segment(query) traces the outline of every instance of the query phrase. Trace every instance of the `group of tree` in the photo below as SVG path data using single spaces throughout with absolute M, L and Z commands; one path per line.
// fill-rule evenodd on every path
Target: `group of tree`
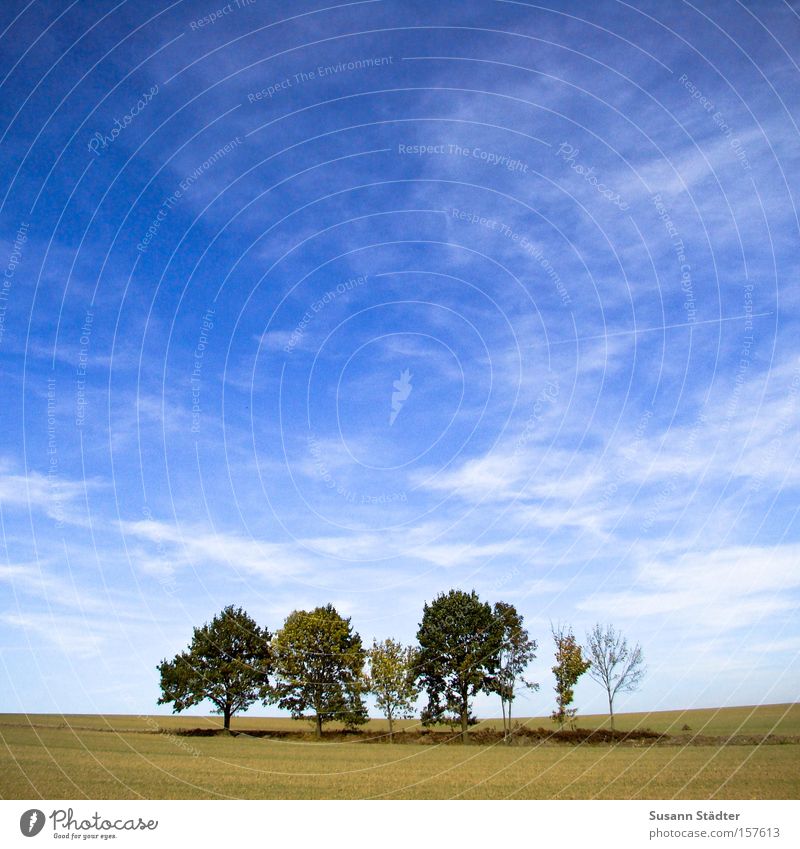
M 257 624 L 241 607 L 228 606 L 204 626 L 195 628 L 189 648 L 158 665 L 162 693 L 158 704 L 171 704 L 176 713 L 208 699 L 222 716 L 226 731 L 233 715 L 259 701 L 288 710 L 294 719 L 313 719 L 317 736 L 321 736 L 324 722 L 337 721 L 351 728 L 368 720 L 365 698 L 370 693 L 388 721 L 390 741 L 393 737 L 395 720 L 413 717 L 420 694 L 427 698 L 420 717 L 424 724 L 447 722 L 461 729 L 462 739 L 475 719 L 471 711 L 472 700 L 480 694 L 495 695 L 500 699 L 505 737 L 510 734 L 513 701 L 522 689 L 539 690 L 524 674 L 536 656 L 537 644 L 528 634 L 522 616 L 511 603 L 484 603 L 474 591 L 449 590 L 425 605 L 414 648 L 388 638 L 365 649 L 349 618 L 342 617 L 331 604 L 308 611 L 293 611 L 274 635 Z M 553 719 L 561 725 L 574 721 L 576 710 L 572 705 L 576 682 L 586 671 L 606 689 L 612 730 L 614 697 L 637 689 L 644 673 L 642 650 L 637 644 L 632 649 L 614 627 L 597 625 L 587 636 L 586 648 L 579 646 L 569 626 L 554 626 L 556 703 Z

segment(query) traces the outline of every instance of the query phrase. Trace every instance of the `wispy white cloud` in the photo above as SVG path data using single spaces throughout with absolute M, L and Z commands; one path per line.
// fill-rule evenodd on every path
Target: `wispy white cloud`
M 94 618 L 90 620 L 79 615 L 60 614 L 56 615 L 45 612 L 26 612 L 22 613 L 0 613 L 0 622 L 24 634 L 26 642 L 51 644 L 70 658 L 86 658 L 100 655 L 108 646 L 109 640 L 115 632 L 113 624 Z
M 800 586 L 800 571 L 797 567 L 800 546 L 791 544 L 771 547 L 759 546 L 733 546 L 716 549 L 691 551 L 668 560 L 642 561 L 626 581 L 629 588 L 620 591 L 600 592 L 584 596 L 577 604 L 579 610 L 616 619 L 627 620 L 656 615 L 669 624 L 718 634 L 764 621 L 769 616 L 788 613 L 797 607 L 797 601 L 789 594 Z
M 87 491 L 95 491 L 103 486 L 102 482 L 96 478 L 84 481 L 72 480 L 59 473 L 47 475 L 34 471 L 25 474 L 11 471 L 10 463 L 0 463 L 0 505 L 6 508 L 25 509 L 32 511 L 41 511 L 54 520 L 61 522 L 78 523 L 84 521 L 84 513 L 80 509 L 80 503 L 85 497 Z
M 221 565 L 235 572 L 239 571 L 271 581 L 301 577 L 308 573 L 308 557 L 295 545 L 264 542 L 235 533 L 216 532 L 193 524 L 174 525 L 166 522 L 152 520 L 126 521 L 119 522 L 119 527 L 123 534 L 158 545 L 169 546 L 170 554 L 176 567 L 194 567 L 207 568 L 212 564 Z

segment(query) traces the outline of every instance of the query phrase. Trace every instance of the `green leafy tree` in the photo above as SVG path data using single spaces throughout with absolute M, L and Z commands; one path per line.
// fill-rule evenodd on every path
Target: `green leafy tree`
M 362 697 L 366 684 L 363 674 L 365 655 L 360 636 L 351 628 L 350 619 L 340 616 L 333 606 L 329 604 L 310 611 L 295 611 L 288 616 L 282 629 L 277 632 L 272 644 L 275 681 L 264 701 L 277 702 L 279 707 L 290 710 L 294 719 L 304 719 L 308 710 L 313 713 L 317 738 L 321 737 L 323 722 L 337 720 L 351 727 L 367 721 L 367 711 Z
M 503 720 L 504 739 L 508 740 L 511 727 L 512 704 L 519 686 L 538 691 L 538 683 L 528 681 L 522 676 L 526 668 L 536 656 L 537 642 L 531 639 L 524 625 L 523 617 L 513 605 L 501 601 L 494 604 L 494 616 L 499 642 L 499 661 L 494 680 L 494 690 L 500 695 Z
M 180 712 L 207 699 L 213 703 L 217 712 L 223 715 L 225 729 L 229 731 L 231 718 L 234 714 L 247 708 L 263 694 L 271 668 L 270 631 L 261 628 L 240 608 L 228 606 L 209 623 L 195 629 L 188 649 L 176 655 L 172 661 L 165 659 L 158 665 L 162 695 L 157 704 L 173 704 L 173 712 Z
M 415 703 L 419 693 L 419 689 L 414 678 L 414 663 L 417 651 L 390 638 L 381 642 L 373 641 L 373 645 L 368 654 L 370 691 L 375 695 L 377 704 L 388 721 L 390 742 L 393 742 L 393 721 L 397 718 L 409 718 L 413 716 Z
M 598 622 L 587 636 L 587 653 L 591 660 L 590 677 L 603 686 L 606 691 L 608 700 L 611 730 L 614 731 L 614 699 L 619 692 L 633 692 L 638 688 L 645 673 L 643 653 L 639 644 L 629 648 L 626 638 L 611 625 L 601 626 Z
M 499 662 L 499 636 L 491 607 L 480 600 L 476 593 L 451 590 L 446 594 L 441 594 L 430 604 L 425 604 L 417 636 L 420 647 L 415 663 L 415 676 L 427 693 L 428 703 L 423 712 L 423 721 L 426 725 L 443 720 L 448 713 L 460 722 L 463 742 L 470 722 L 470 699 L 479 693 L 492 691 Z
M 565 626 L 552 626 L 552 634 L 554 639 L 556 664 L 552 669 L 556 679 L 557 708 L 552 715 L 553 720 L 559 723 L 562 728 L 567 720 L 572 722 L 578 710 L 569 707 L 574 697 L 574 688 L 578 680 L 591 666 L 591 662 L 583 658 L 581 647 L 576 641 L 572 629 Z

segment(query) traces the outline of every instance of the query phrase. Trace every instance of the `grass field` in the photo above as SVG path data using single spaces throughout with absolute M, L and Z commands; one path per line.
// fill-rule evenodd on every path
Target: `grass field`
M 655 745 L 639 742 L 629 745 L 391 745 L 333 740 L 317 743 L 297 737 L 288 740 L 246 736 L 248 731 L 302 730 L 305 724 L 286 719 L 236 718 L 232 726 L 241 736 L 181 736 L 177 730 L 220 727 L 219 717 L 180 717 L 0 715 L 0 795 L 4 798 L 623 798 L 797 798 L 800 787 L 800 704 L 619 715 L 618 729 L 646 728 L 680 736 L 681 742 L 693 734 L 721 738 L 713 745 Z M 782 744 L 724 744 L 723 738 L 760 736 L 768 734 L 796 739 Z M 580 727 L 601 727 L 606 717 L 581 717 Z M 545 718 L 522 720 L 532 727 L 551 725 Z M 377 719 L 369 725 L 374 731 L 386 728 Z M 400 723 L 411 731 L 417 723 Z

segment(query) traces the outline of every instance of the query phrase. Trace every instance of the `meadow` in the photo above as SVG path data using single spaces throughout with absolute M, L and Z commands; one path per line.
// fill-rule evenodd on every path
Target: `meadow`
M 613 744 L 593 743 L 574 745 L 553 742 L 477 744 L 481 729 L 499 728 L 499 720 L 488 720 L 472 728 L 468 744 L 419 742 L 417 721 L 397 723 L 412 742 L 388 745 L 368 733 L 385 733 L 384 722 L 372 719 L 363 736 L 330 734 L 323 742 L 314 742 L 310 724 L 287 719 L 236 717 L 232 725 L 235 736 L 220 734 L 221 718 L 213 716 L 0 715 L 0 796 L 7 799 L 250 798 L 588 799 L 671 798 L 712 799 L 797 798 L 800 788 L 800 704 L 618 715 L 616 725 L 622 731 L 645 728 L 670 737 Z M 579 719 L 580 728 L 603 728 L 607 717 L 590 715 Z M 529 728 L 553 727 L 546 718 L 527 718 L 519 722 Z

